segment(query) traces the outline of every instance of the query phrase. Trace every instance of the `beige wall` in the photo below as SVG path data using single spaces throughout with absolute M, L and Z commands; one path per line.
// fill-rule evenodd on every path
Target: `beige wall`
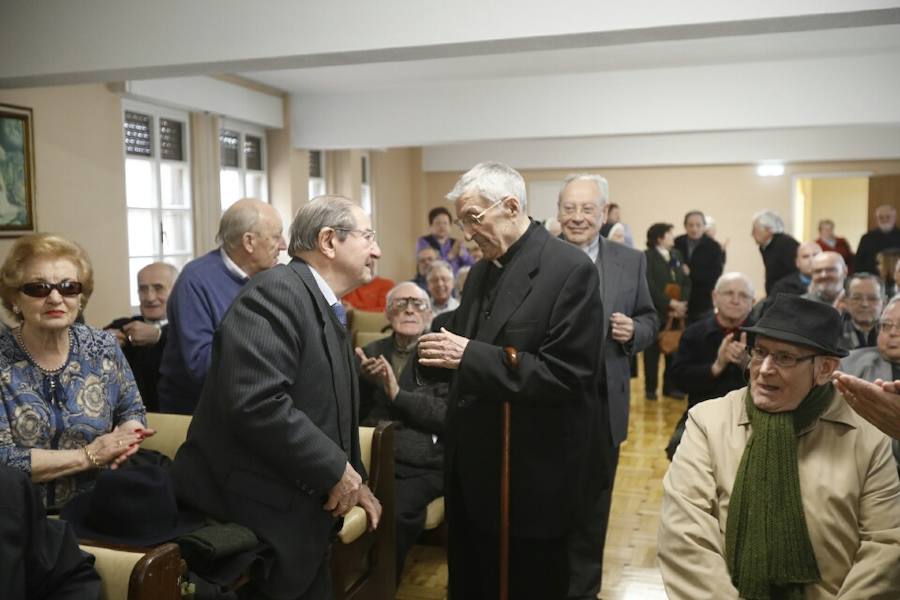
M 419 221 L 417 211 L 411 209 L 422 205 L 420 193 L 423 178 L 420 168 L 420 149 L 406 148 L 370 152 L 370 169 L 373 189 L 374 223 L 383 257 L 378 262 L 378 275 L 397 281 L 409 279 L 415 275 L 414 250 Z
M 728 243 L 726 269 L 740 271 L 749 275 L 759 291 L 763 289 L 764 271 L 758 249 L 750 236 L 751 215 L 762 209 L 773 209 L 785 219 L 787 231 L 791 231 L 793 178 L 794 174 L 838 172 L 871 172 L 875 174 L 900 173 L 900 161 L 866 161 L 842 163 L 811 163 L 788 165 L 784 177 L 757 177 L 754 165 L 647 168 L 585 169 L 603 175 L 609 180 L 611 200 L 621 205 L 623 221 L 631 226 L 637 248 L 645 248 L 645 231 L 654 222 L 673 222 L 679 235 L 683 231 L 682 222 L 684 213 L 692 209 L 702 210 L 716 219 L 719 241 Z M 452 187 L 460 173 L 433 172 L 425 174 L 425 187 L 419 214 L 443 203 L 443 197 Z M 532 170 L 523 172 L 526 182 L 545 181 L 561 181 L 568 172 L 564 170 Z M 838 221 L 837 231 L 846 232 L 845 226 Z M 865 217 L 865 204 L 858 206 L 858 211 Z M 426 229 L 422 225 L 413 235 L 420 235 Z M 855 247 L 859 239 L 850 238 L 851 244 Z M 409 245 L 415 240 L 411 235 Z
M 30 107 L 34 110 L 34 136 L 36 191 L 36 215 L 38 231 L 57 233 L 82 245 L 91 257 L 95 272 L 95 290 L 85 313 L 88 324 L 103 326 L 113 318 L 130 314 L 129 300 L 122 116 L 120 99 L 102 84 L 9 90 L 0 90 L 0 102 Z M 0 254 L 5 255 L 14 238 L 0 239 Z

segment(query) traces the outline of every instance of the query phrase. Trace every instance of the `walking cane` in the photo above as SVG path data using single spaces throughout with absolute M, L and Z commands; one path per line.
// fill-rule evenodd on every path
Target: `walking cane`
M 507 600 L 508 596 L 509 562 L 509 528 L 510 452 L 511 422 L 511 405 L 508 399 L 503 401 L 502 439 L 500 489 L 500 542 L 499 565 L 499 600 Z M 504 349 L 506 365 L 513 371 L 517 370 L 519 365 L 516 348 L 507 345 Z

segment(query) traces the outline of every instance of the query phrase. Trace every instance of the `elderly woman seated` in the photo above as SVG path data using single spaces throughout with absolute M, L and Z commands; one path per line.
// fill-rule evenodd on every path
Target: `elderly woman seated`
M 11 246 L 0 272 L 0 295 L 4 307 L 13 314 L 19 325 L 0 334 L 0 463 L 30 474 L 47 509 L 56 509 L 93 484 L 98 468 L 115 467 L 136 451 L 143 438 L 154 433 L 146 428 L 145 411 L 131 371 L 113 335 L 74 322 L 93 291 L 92 267 L 85 252 L 77 245 L 58 236 L 39 234 L 21 237 Z
M 900 484 L 890 451 L 889 439 L 851 410 L 830 382 L 839 358 L 847 354 L 838 347 L 841 325 L 839 314 L 830 306 L 795 296 L 779 295 L 758 324 L 743 329 L 756 337 L 751 343 L 750 386 L 698 405 L 690 411 L 685 435 L 664 481 L 664 494 L 658 543 L 659 563 L 670 599 L 900 598 Z

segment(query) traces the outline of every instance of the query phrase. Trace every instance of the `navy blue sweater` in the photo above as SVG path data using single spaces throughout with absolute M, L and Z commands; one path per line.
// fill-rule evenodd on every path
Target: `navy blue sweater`
M 245 282 L 228 270 L 220 254 L 221 250 L 217 249 L 188 263 L 177 279 L 167 302 L 168 336 L 160 367 L 160 380 L 158 386 L 159 407 L 162 412 L 192 414 L 200 395 L 206 374 L 210 366 L 214 332 Z

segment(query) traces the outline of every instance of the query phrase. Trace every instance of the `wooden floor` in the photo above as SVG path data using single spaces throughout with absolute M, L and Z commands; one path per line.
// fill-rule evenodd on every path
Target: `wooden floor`
M 632 379 L 632 399 L 628 441 L 622 446 L 614 492 L 604 563 L 603 587 L 599 596 L 604 600 L 665 600 L 666 596 L 656 563 L 656 536 L 662 492 L 661 481 L 668 467 L 664 449 L 671 433 L 686 407 L 686 401 L 677 401 L 663 396 L 657 401 L 644 401 L 642 378 Z M 445 553 L 438 547 L 415 546 L 410 552 L 396 596 L 397 600 L 437 600 L 446 598 L 447 572 Z

